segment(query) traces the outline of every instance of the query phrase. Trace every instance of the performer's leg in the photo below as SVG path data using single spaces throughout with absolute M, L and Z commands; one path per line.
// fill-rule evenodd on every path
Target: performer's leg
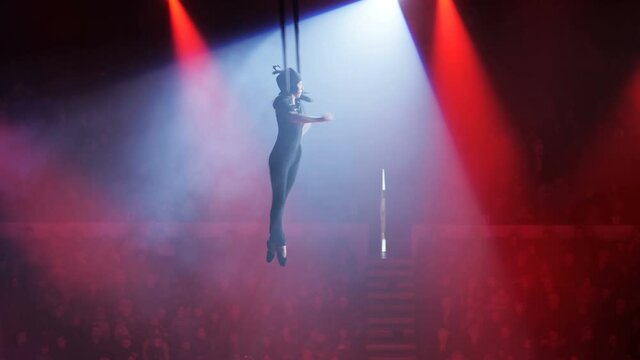
M 270 169 L 270 175 L 272 190 L 272 204 L 270 214 L 270 240 L 275 246 L 284 246 L 286 241 L 284 234 L 284 229 L 283 220 L 286 197 L 287 181 L 287 167 L 282 164 L 270 161 L 269 165 Z
M 286 191 L 286 197 L 288 197 L 296 178 L 298 170 L 301 157 L 301 147 L 298 147 L 297 153 L 294 161 L 291 166 L 290 166 L 287 174 Z

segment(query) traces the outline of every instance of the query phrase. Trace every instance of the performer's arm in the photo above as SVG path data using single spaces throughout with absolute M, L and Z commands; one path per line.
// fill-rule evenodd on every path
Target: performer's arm
M 289 115 L 289 120 L 293 122 L 303 124 L 310 123 L 314 123 L 325 122 L 333 120 L 333 116 L 330 114 L 326 114 L 322 116 L 311 116 L 303 115 L 292 112 L 290 112 Z

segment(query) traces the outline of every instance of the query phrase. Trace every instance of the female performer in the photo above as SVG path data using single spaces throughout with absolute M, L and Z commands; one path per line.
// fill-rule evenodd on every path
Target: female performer
M 308 129 L 311 123 L 324 122 L 334 119 L 330 113 L 323 116 L 305 116 L 300 101 L 312 101 L 307 96 L 303 95 L 303 87 L 300 74 L 290 68 L 282 71 L 279 66 L 274 66 L 273 74 L 277 74 L 276 81 L 281 93 L 273 101 L 278 127 L 278 133 L 276 141 L 269 158 L 270 177 L 272 189 L 272 204 L 270 214 L 270 235 L 267 244 L 266 262 L 271 262 L 277 253 L 278 261 L 281 266 L 285 266 L 287 257 L 283 218 L 286 200 L 295 180 L 301 156 L 301 137 Z

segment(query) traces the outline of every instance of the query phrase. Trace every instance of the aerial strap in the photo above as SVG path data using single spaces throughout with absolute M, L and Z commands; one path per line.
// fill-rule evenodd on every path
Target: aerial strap
M 290 83 L 287 62 L 286 33 L 286 13 L 285 0 L 279 0 L 279 20 L 281 33 L 283 60 L 287 93 L 290 93 Z M 299 42 L 299 0 L 293 0 L 293 13 L 295 36 L 296 60 L 297 69 L 298 73 L 301 73 Z
M 288 68 L 287 64 L 286 37 L 286 19 L 285 0 L 279 0 L 279 15 L 281 34 L 282 45 L 283 57 L 283 61 L 285 76 L 286 92 L 290 94 L 290 84 Z
M 297 70 L 300 75 L 301 73 L 300 57 L 299 44 L 299 0 L 293 0 L 293 12 L 294 24 L 295 34 L 296 54 Z

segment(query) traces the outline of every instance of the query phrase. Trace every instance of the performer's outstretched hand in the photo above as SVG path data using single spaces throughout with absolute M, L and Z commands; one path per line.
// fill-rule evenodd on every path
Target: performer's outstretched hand
M 333 114 L 329 113 L 327 113 L 322 116 L 322 117 L 324 121 L 333 121 L 334 119 L 334 118 Z

